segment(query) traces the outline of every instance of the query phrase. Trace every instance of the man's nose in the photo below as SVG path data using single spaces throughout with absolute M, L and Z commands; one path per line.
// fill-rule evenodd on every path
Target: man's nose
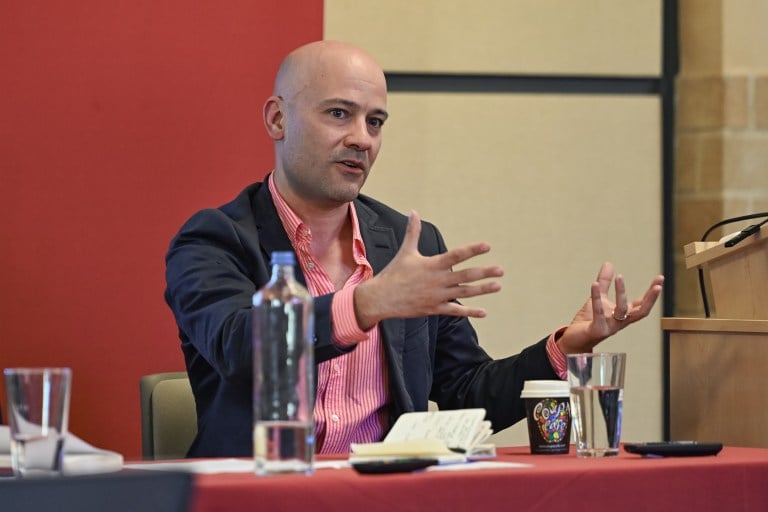
M 363 118 L 358 118 L 350 125 L 350 129 L 345 140 L 346 146 L 353 148 L 359 151 L 366 151 L 372 146 L 372 137 L 369 131 L 367 119 Z

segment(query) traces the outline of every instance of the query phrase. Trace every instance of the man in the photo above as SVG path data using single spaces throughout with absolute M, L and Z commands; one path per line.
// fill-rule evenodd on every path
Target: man
M 286 57 L 277 74 L 273 95 L 264 104 L 263 117 L 267 133 L 274 142 L 275 166 L 264 182 L 250 185 L 231 204 L 197 213 L 182 228 L 168 250 L 166 300 L 175 314 L 198 411 L 198 434 L 189 456 L 247 456 L 251 454 L 252 406 L 251 297 L 269 278 L 269 257 L 272 251 L 294 251 L 297 256 L 297 275 L 315 297 L 317 386 L 314 414 L 318 452 L 348 452 L 350 443 L 378 441 L 402 412 L 426 409 L 430 398 L 442 409 L 484 406 L 496 432 L 525 417 L 520 395 L 523 380 L 564 378 L 565 354 L 589 351 L 602 340 L 647 315 L 661 292 L 663 277 L 658 275 L 642 298 L 628 303 L 622 276 L 615 277 L 611 263 L 603 263 L 589 299 L 570 324 L 516 355 L 495 362 L 480 348 L 468 318 L 485 316 L 484 310 L 463 305 L 457 299 L 498 292 L 502 269 L 496 266 L 470 267 L 454 272 L 452 268 L 490 250 L 488 243 L 474 243 L 448 251 L 438 230 L 412 211 L 407 217 L 360 193 L 381 146 L 383 126 L 387 118 L 385 76 L 373 58 L 358 48 L 341 42 L 321 41 L 302 46 Z M 615 285 L 615 304 L 607 297 L 612 281 Z

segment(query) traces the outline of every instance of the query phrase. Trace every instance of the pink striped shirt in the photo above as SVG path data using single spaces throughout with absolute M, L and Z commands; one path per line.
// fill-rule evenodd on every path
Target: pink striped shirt
M 270 173 L 268 184 L 276 209 L 295 251 L 309 290 L 314 297 L 336 292 L 331 305 L 332 335 L 334 343 L 347 347 L 357 344 L 355 350 L 319 364 L 314 414 L 317 452 L 322 453 L 348 453 L 351 443 L 373 442 L 381 440 L 388 424 L 387 405 L 389 400 L 387 374 L 382 343 L 378 325 L 367 332 L 360 330 L 354 313 L 353 294 L 356 285 L 372 277 L 373 271 L 368 261 L 360 232 L 354 204 L 350 203 L 349 211 L 353 228 L 353 253 L 356 267 L 341 290 L 336 290 L 330 278 L 311 252 L 311 233 L 308 226 L 293 212 L 277 190 Z
M 268 178 L 268 186 L 279 216 L 295 251 L 309 290 L 314 297 L 335 292 L 331 307 L 332 339 L 339 347 L 348 347 L 357 344 L 355 350 L 317 365 L 318 380 L 314 410 L 316 445 L 318 453 L 348 453 L 351 443 L 380 442 L 387 427 L 388 378 L 380 332 L 378 325 L 367 332 L 361 330 L 355 318 L 353 296 L 356 285 L 373 277 L 373 271 L 366 257 L 366 252 L 360 231 L 354 203 L 350 202 L 349 211 L 353 229 L 353 254 L 356 268 L 341 290 L 336 290 L 330 278 L 311 252 L 312 236 L 308 226 L 292 211 L 275 187 L 272 173 Z M 567 378 L 565 357 L 556 343 L 564 328 L 552 334 L 547 342 L 546 349 L 550 362 L 561 380 Z
M 567 327 L 562 327 L 556 331 L 549 337 L 546 347 L 547 354 L 551 364 L 555 372 L 561 380 L 567 380 L 567 364 L 565 356 L 557 343 L 557 341 L 564 332 Z

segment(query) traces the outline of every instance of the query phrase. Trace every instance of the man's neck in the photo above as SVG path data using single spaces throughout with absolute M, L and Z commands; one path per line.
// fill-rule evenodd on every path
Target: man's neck
M 349 204 L 346 204 L 331 210 L 326 209 L 308 208 L 300 210 L 293 209 L 296 213 L 309 228 L 312 234 L 313 246 L 316 242 L 321 245 L 326 245 L 341 240 L 348 236 L 351 241 L 351 235 L 349 209 Z
M 350 222 L 349 211 L 350 203 L 342 203 L 331 205 L 321 205 L 305 200 L 291 191 L 289 187 L 281 186 L 281 181 L 277 174 L 273 174 L 275 185 L 279 193 L 291 209 L 309 228 L 312 234 L 313 240 L 317 239 L 323 245 L 331 243 L 340 238 Z
M 292 216 L 297 217 L 311 232 L 310 252 L 324 270 L 336 289 L 341 289 L 355 270 L 355 260 L 352 248 L 352 244 L 354 229 L 352 222 L 351 203 L 342 203 L 334 205 L 322 205 L 304 200 L 292 194 L 290 190 L 282 191 L 277 189 L 278 182 L 274 181 L 271 185 L 275 186 L 275 191 L 281 204 L 285 203 L 290 210 Z
M 352 249 L 353 229 L 349 212 L 349 203 L 338 208 L 330 209 L 305 208 L 295 212 L 309 228 L 311 233 L 311 252 L 325 271 L 333 283 L 336 290 L 340 290 L 354 271 L 354 259 Z

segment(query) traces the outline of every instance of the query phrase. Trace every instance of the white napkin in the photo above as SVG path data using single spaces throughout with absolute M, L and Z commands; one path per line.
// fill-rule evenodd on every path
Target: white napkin
M 123 468 L 123 456 L 116 452 L 96 448 L 71 433 L 66 434 L 64 444 L 63 474 L 68 475 L 102 473 L 118 471 Z M 10 428 L 5 425 L 0 425 L 0 467 L 11 467 L 10 444 Z M 34 456 L 34 452 L 30 452 L 27 456 Z

